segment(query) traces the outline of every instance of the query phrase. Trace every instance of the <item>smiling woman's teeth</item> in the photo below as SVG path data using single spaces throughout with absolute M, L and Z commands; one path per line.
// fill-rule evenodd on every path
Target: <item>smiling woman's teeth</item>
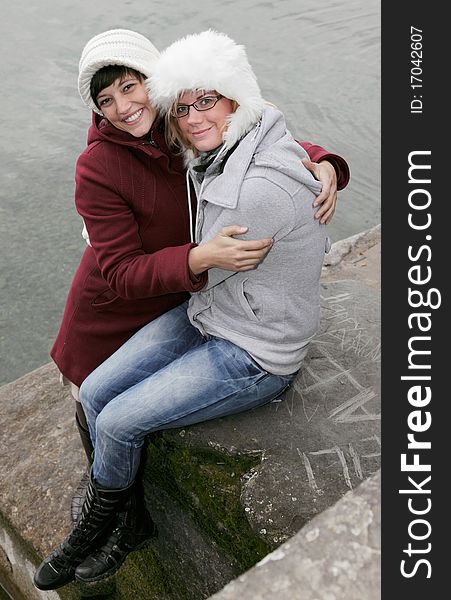
M 125 122 L 129 123 L 132 122 L 138 118 L 141 114 L 143 110 L 144 109 L 141 109 L 135 113 L 129 117 L 128 116 L 125 120 Z

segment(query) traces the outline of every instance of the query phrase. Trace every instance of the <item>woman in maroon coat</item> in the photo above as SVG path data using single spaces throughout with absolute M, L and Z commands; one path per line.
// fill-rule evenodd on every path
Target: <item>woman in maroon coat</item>
M 79 89 L 82 99 L 94 111 L 87 147 L 77 161 L 75 205 L 84 222 L 90 239 L 71 285 L 60 329 L 50 353 L 65 381 L 70 382 L 76 399 L 78 387 L 88 375 L 145 324 L 186 300 L 189 294 L 205 286 L 209 267 L 217 267 L 238 271 L 255 267 L 270 248 L 271 240 L 241 241 L 231 237 L 245 231 L 238 226 L 230 227 L 204 247 L 198 247 L 190 241 L 190 216 L 195 207 L 188 207 L 184 166 L 181 157 L 170 154 L 165 143 L 163 126 L 147 97 L 143 80 L 152 74 L 153 65 L 159 53 L 147 38 L 135 32 L 121 29 L 104 32 L 91 39 L 84 48 L 80 62 Z M 323 203 L 317 215 L 323 222 L 330 220 L 335 208 L 336 190 L 346 186 L 349 175 L 347 162 L 317 146 L 302 142 L 312 161 L 322 164 L 311 165 L 315 175 L 323 182 L 323 192 L 317 200 Z M 91 450 L 81 406 L 77 401 L 77 423 L 86 453 L 90 456 Z M 189 269 L 194 266 L 206 269 L 196 278 Z

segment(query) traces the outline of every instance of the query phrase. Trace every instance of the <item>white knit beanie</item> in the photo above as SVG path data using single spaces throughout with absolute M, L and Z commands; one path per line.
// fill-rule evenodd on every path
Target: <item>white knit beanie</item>
M 94 36 L 84 47 L 79 64 L 78 86 L 80 95 L 85 104 L 98 114 L 102 114 L 95 104 L 90 93 L 91 79 L 100 68 L 110 65 L 118 65 L 132 68 L 148 77 L 152 74 L 160 53 L 146 37 L 134 31 L 123 29 L 113 29 Z
M 165 112 L 169 111 L 182 92 L 197 90 L 214 90 L 226 97 L 237 102 L 239 107 L 228 119 L 228 127 L 224 135 L 225 148 L 230 148 L 259 121 L 265 104 L 255 75 L 248 61 L 244 46 L 237 44 L 225 34 L 210 30 L 201 33 L 189 35 L 175 42 L 162 52 L 159 60 L 155 66 L 152 74 L 146 83 L 150 99 L 155 107 Z

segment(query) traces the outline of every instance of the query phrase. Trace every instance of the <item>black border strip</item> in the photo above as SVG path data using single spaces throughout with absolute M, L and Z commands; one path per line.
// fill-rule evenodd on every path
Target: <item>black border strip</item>
M 448 19 L 438 11 L 443 6 L 433 1 L 395 3 L 384 0 L 382 4 L 382 392 L 383 408 L 382 431 L 382 599 L 430 600 L 449 596 L 447 574 L 450 538 L 451 488 L 448 441 L 451 437 L 449 413 L 450 395 L 448 347 L 451 330 L 447 316 L 447 288 L 450 269 L 447 261 L 448 240 L 451 235 L 447 226 L 450 199 L 449 166 L 443 146 L 451 131 L 449 102 L 447 91 L 450 67 L 446 51 L 450 34 L 445 30 Z M 427 445 L 421 448 L 408 448 L 408 434 Z M 412 465 L 412 471 L 402 470 L 401 459 L 404 453 L 406 465 Z M 416 460 L 421 465 L 431 465 L 430 471 L 415 467 Z M 415 307 L 423 298 L 424 305 Z M 420 56 L 411 53 L 421 50 Z

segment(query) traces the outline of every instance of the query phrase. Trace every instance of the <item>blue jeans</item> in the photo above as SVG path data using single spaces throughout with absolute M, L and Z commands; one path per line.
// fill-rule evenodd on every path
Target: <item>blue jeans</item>
M 137 471 L 145 436 L 154 431 L 185 426 L 237 413 L 263 405 L 276 397 L 290 384 L 295 375 L 283 376 L 270 374 L 259 366 L 247 352 L 227 340 L 203 335 L 189 322 L 186 302 L 153 321 L 139 331 L 114 354 L 88 376 L 80 388 L 80 400 L 84 409 L 95 450 L 92 474 L 100 485 L 111 488 L 123 488 L 132 483 Z

